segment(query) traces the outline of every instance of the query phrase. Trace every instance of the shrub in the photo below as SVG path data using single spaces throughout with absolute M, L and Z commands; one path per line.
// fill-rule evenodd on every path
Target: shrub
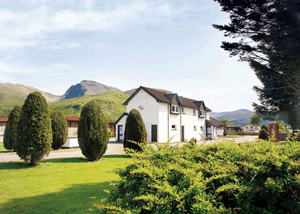
M 156 144 L 157 150 L 150 145 L 144 145 L 142 153 L 132 154 L 133 159 L 125 166 L 115 171 L 122 178 L 114 186 L 106 200 L 96 206 L 101 213 L 230 213 L 300 213 L 299 198 L 300 185 L 299 181 L 300 165 L 300 142 L 288 142 L 284 145 L 278 145 L 265 141 L 257 144 L 252 143 L 238 144 L 231 142 L 221 142 L 211 145 L 196 145 L 186 144 L 181 147 L 177 146 L 172 147 L 167 144 L 162 145 Z
M 108 131 L 108 120 L 104 115 L 100 107 L 95 101 L 91 101 L 85 105 L 82 109 L 79 122 L 78 131 L 78 136 L 79 146 L 82 151 L 83 155 L 91 161 L 96 161 L 100 159 L 106 151 L 109 138 Z
M 58 150 L 66 141 L 68 137 L 68 128 L 67 121 L 64 115 L 61 111 L 57 110 L 58 111 L 52 111 L 51 115 L 52 133 L 53 140 L 52 144 L 52 148 L 55 150 Z
M 260 131 L 259 138 L 259 139 L 268 140 L 269 140 L 269 135 L 267 130 L 263 129 Z
M 24 161 L 30 160 L 32 166 L 38 165 L 40 160 L 46 155 L 48 155 L 51 149 L 52 139 L 52 133 L 51 124 L 50 111 L 45 99 L 40 92 L 33 92 L 28 95 L 22 108 L 19 120 L 17 126 L 17 144 L 16 151 L 20 158 L 26 160 Z
M 140 146 L 134 143 L 133 143 L 129 141 L 134 141 L 139 143 L 144 144 L 147 142 L 147 134 L 144 122 L 138 110 L 134 109 L 132 109 L 129 114 L 126 121 L 125 130 L 125 134 L 123 146 L 125 150 L 126 148 L 131 149 L 132 149 L 136 151 L 140 151 L 142 150 Z
M 17 105 L 11 111 L 8 117 L 8 121 L 4 132 L 4 138 L 3 140 L 4 148 L 8 150 L 12 150 L 16 151 L 16 141 L 17 127 L 17 123 L 18 123 L 21 111 L 21 106 Z
M 188 142 L 191 144 L 196 144 L 197 143 L 197 139 L 193 137 L 194 138 L 190 138 L 192 139 Z
M 223 135 L 226 136 L 227 136 L 227 130 L 225 128 L 224 131 Z
M 243 127 L 242 129 L 241 125 L 237 125 L 237 131 L 243 131 Z
M 261 129 L 264 129 L 268 131 L 269 133 L 269 127 L 265 125 L 262 125 Z

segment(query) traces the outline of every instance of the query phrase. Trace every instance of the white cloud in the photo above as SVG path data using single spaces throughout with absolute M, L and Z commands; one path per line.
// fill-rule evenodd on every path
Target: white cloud
M 3 73 L 29 73 L 36 72 L 35 69 L 29 69 L 31 70 L 20 68 L 16 66 L 9 65 L 3 62 L 0 62 L 0 74 Z
M 94 0 L 85 0 L 85 5 L 87 9 L 87 10 L 91 10 L 94 4 Z

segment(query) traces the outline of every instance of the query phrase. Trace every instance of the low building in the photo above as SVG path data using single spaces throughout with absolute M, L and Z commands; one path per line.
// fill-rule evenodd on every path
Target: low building
M 261 129 L 261 128 L 260 126 L 252 124 L 246 124 L 243 126 L 243 130 L 244 132 L 259 133 Z
M 8 122 L 8 118 L 0 118 L 0 136 L 3 136 L 4 135 L 4 131 L 7 123 Z
M 227 131 L 227 134 L 235 134 L 239 131 L 238 130 L 237 126 L 231 125 L 226 125 L 226 127 L 225 127 Z

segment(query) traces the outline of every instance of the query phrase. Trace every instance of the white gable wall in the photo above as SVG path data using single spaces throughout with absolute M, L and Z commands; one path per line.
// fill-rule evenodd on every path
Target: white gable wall
M 169 129 L 170 131 L 169 138 L 171 138 L 173 139 L 169 142 L 179 142 L 181 141 L 180 136 L 180 130 L 181 132 L 180 125 L 180 115 L 174 114 L 170 114 L 170 118 Z M 172 125 L 176 125 L 176 130 L 172 129 Z M 168 110 L 170 111 L 169 108 Z
M 127 116 L 128 115 L 124 115 L 120 121 L 118 121 L 118 124 L 117 122 L 115 129 L 116 127 L 116 140 L 118 140 L 119 133 L 117 132 L 119 131 L 118 128 L 119 125 L 123 125 L 123 139 L 124 137 L 125 131 L 125 127 Z
M 168 115 L 170 110 L 169 109 L 169 104 L 165 103 L 159 103 L 159 123 L 158 128 L 159 126 L 158 133 L 158 142 L 161 143 L 166 143 L 168 139 L 168 119 L 169 121 Z M 170 127 L 169 131 L 171 129 L 171 125 Z
M 157 125 L 158 138 L 160 133 L 159 120 L 159 103 L 150 95 L 142 89 L 128 102 L 128 104 L 126 108 L 126 112 L 128 113 L 133 109 L 137 109 L 140 113 L 145 124 L 147 132 L 147 141 L 151 143 L 151 125 Z M 139 106 L 143 106 L 143 109 L 140 109 Z

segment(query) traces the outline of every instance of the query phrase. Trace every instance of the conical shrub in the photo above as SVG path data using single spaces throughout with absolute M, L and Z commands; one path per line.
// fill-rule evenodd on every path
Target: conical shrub
M 145 125 L 141 116 L 141 115 L 138 110 L 134 109 L 132 109 L 128 115 L 126 122 L 125 129 L 125 133 L 123 147 L 126 148 L 130 148 L 136 151 L 140 151 L 142 150 L 140 146 L 134 143 L 128 141 L 132 141 L 143 144 L 147 143 L 147 133 Z
M 108 121 L 102 111 L 100 107 L 95 101 L 91 101 L 85 105 L 82 109 L 79 122 L 78 131 L 78 136 L 79 146 L 82 151 L 83 155 L 91 161 L 97 161 L 103 156 L 106 151 L 109 138 L 108 129 Z
M 40 92 L 33 92 L 28 95 L 22 108 L 18 124 L 17 125 L 17 144 L 16 151 L 20 158 L 26 160 L 24 161 L 30 160 L 32 166 L 38 165 L 40 160 L 45 156 L 49 155 L 51 148 L 52 141 L 52 137 L 51 118 L 50 111 L 45 99 Z
M 62 111 L 56 110 L 58 111 L 52 111 L 51 115 L 52 133 L 53 142 L 52 143 L 52 147 L 54 150 L 58 150 L 66 141 L 68 137 L 68 128 L 67 121 Z
M 259 139 L 268 140 L 269 140 L 269 134 L 267 130 L 265 129 L 261 129 L 259 136 Z
M 12 109 L 12 110 L 9 115 L 8 120 L 4 133 L 4 137 L 3 141 L 4 145 L 4 148 L 8 150 L 12 150 L 16 151 L 16 140 L 17 130 L 17 126 L 21 112 L 22 107 L 18 105 Z

